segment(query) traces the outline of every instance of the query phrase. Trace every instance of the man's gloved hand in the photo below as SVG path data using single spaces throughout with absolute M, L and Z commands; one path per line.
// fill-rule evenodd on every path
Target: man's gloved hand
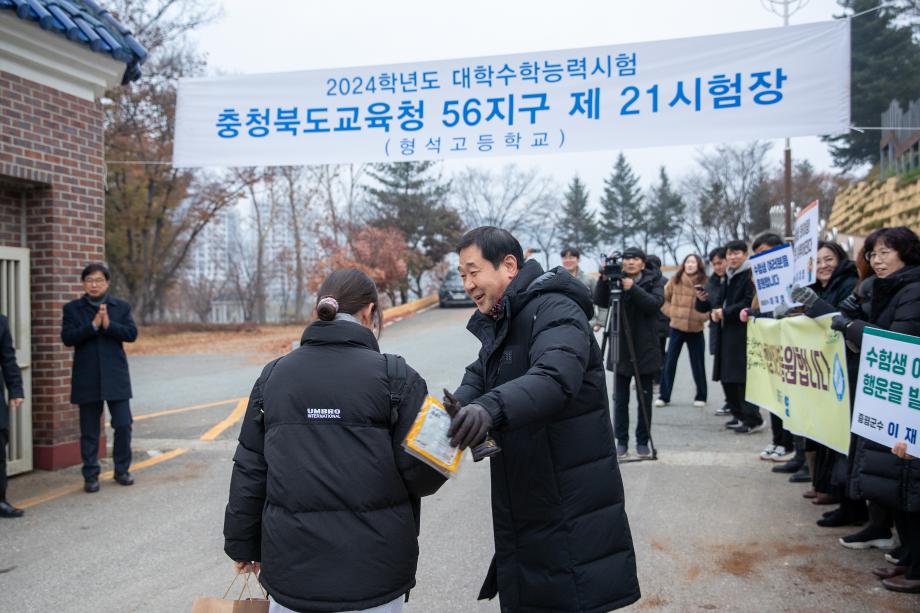
M 791 296 L 795 301 L 801 303 L 807 309 L 811 308 L 819 298 L 815 291 L 807 286 L 803 287 L 796 285 L 792 287 Z
M 848 318 L 841 314 L 837 314 L 832 317 L 831 323 L 831 329 L 838 331 L 842 333 L 846 331 L 847 326 L 853 322 Z
M 492 420 L 485 408 L 477 404 L 469 404 L 462 407 L 453 419 L 448 434 L 451 438 L 450 444 L 461 449 L 465 449 L 482 441 L 492 426 Z
M 773 313 L 773 319 L 781 319 L 787 317 L 792 309 L 792 307 L 786 303 L 782 303 L 774 308 Z

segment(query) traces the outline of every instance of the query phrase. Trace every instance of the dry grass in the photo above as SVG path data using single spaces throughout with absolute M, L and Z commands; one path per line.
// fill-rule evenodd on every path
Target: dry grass
M 140 327 L 137 342 L 125 345 L 128 355 L 148 355 L 205 354 L 246 353 L 261 355 L 280 355 L 290 350 L 292 341 L 299 341 L 305 324 L 284 325 L 245 326 L 237 325 L 220 326 L 216 325 L 202 326 L 153 325 Z

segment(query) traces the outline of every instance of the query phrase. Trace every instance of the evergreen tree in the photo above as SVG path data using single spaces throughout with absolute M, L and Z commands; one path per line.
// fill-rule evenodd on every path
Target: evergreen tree
M 649 238 L 657 245 L 664 248 L 676 262 L 677 258 L 677 250 L 682 232 L 686 210 L 686 206 L 680 194 L 674 191 L 664 166 L 661 166 L 659 177 L 659 183 L 652 188 L 649 202 L 644 215 L 647 226 Z
M 593 213 L 588 208 L 589 192 L 576 174 L 570 183 L 564 196 L 565 200 L 558 223 L 560 242 L 563 247 L 573 246 L 582 251 L 589 251 L 596 248 L 598 240 L 598 227 Z
M 438 163 L 430 161 L 375 164 L 368 174 L 377 184 L 365 187 L 372 213 L 371 225 L 382 228 L 395 228 L 404 236 L 410 252 L 408 260 L 408 276 L 400 291 L 402 302 L 407 301 L 410 279 L 414 282 L 413 291 L 420 296 L 423 292 L 422 276 L 441 261 L 450 252 L 462 233 L 463 225 L 457 212 L 445 203 L 451 186 L 436 173 Z
M 854 126 L 878 126 L 881 114 L 888 109 L 892 100 L 898 100 L 905 110 L 909 101 L 920 98 L 920 44 L 914 39 L 912 26 L 906 22 L 910 15 L 908 9 L 896 3 L 885 8 L 853 19 L 851 29 L 852 50 L 851 63 L 851 119 Z M 862 132 L 852 130 L 846 134 L 824 139 L 829 142 L 835 165 L 847 170 L 863 164 L 875 164 L 879 158 L 879 133 L 875 129 Z M 880 4 L 879 0 L 838 0 L 839 4 L 854 14 L 874 8 Z
M 625 249 L 628 241 L 632 239 L 642 225 L 642 197 L 638 178 L 633 172 L 624 155 L 620 152 L 611 174 L 604 182 L 604 193 L 601 200 L 600 240 L 612 247 L 619 245 L 619 249 Z

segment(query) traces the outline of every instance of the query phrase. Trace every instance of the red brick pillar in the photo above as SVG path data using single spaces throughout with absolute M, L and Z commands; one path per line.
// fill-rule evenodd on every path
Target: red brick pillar
M 33 454 L 36 468 L 53 469 L 80 463 L 78 408 L 69 403 L 72 350 L 61 344 L 60 333 L 62 306 L 82 293 L 79 275 L 86 263 L 104 259 L 104 174 L 102 109 L 98 102 L 86 100 L 0 71 L 0 181 L 19 183 L 26 196 L 26 246 L 31 250 Z

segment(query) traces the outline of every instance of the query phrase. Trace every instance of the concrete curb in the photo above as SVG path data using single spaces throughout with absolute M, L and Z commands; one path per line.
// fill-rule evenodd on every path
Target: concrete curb
M 437 304 L 439 299 L 437 294 L 433 294 L 423 298 L 394 307 L 388 308 L 383 310 L 383 321 L 386 323 L 406 316 L 417 312 L 421 310 Z

